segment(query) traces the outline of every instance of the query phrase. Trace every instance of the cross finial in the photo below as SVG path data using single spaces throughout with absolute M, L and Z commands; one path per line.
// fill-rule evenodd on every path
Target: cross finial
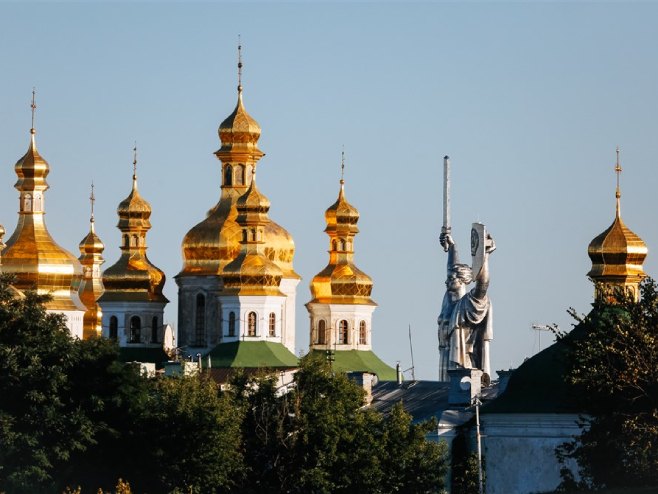
M 620 188 L 620 176 L 622 169 L 620 163 L 620 148 L 618 145 L 616 148 L 616 163 L 615 167 L 616 179 L 616 213 L 618 217 L 620 214 L 620 199 L 621 195 Z
M 137 149 L 136 140 L 134 145 L 133 152 L 133 179 L 136 179 L 137 159 Z
M 95 201 L 94 186 L 93 180 L 92 179 L 91 186 L 91 193 L 89 199 L 90 199 L 91 209 L 91 213 L 90 222 L 94 224 L 94 205 Z
M 341 185 L 344 184 L 344 177 L 345 161 L 345 157 L 344 144 L 343 147 L 341 155 L 341 179 L 340 181 Z
M 31 133 L 34 134 L 35 132 L 34 124 L 35 122 L 35 111 L 37 107 L 36 104 L 35 97 L 36 91 L 34 86 L 33 88 L 32 95 L 32 99 L 30 107 L 31 107 Z
M 238 37 L 238 91 L 241 92 L 242 90 L 241 77 L 242 79 L 242 68 L 243 66 L 241 52 L 242 47 L 241 44 L 241 39 L 239 34 Z

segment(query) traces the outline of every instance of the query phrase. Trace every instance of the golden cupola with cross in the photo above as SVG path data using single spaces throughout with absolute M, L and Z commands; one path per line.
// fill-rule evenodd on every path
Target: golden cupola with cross
M 80 255 L 79 260 L 82 266 L 83 273 L 79 291 L 79 295 L 81 300 L 87 308 L 83 320 L 83 335 L 85 339 L 92 337 L 100 337 L 102 329 L 102 312 L 98 300 L 105 290 L 102 281 L 101 265 L 105 262 L 102 256 L 104 245 L 95 231 L 94 204 L 95 200 L 94 186 L 92 182 L 90 199 L 91 211 L 89 231 L 79 244 Z
M 221 146 L 214 154 L 221 164 L 221 184 L 219 201 L 208 213 L 206 217 L 187 232 L 182 243 L 183 268 L 175 278 L 179 288 L 179 344 L 198 348 L 203 354 L 203 348 L 211 348 L 225 339 L 221 327 L 226 324 L 226 311 L 218 297 L 228 293 L 224 291 L 227 281 L 231 286 L 226 288 L 232 294 L 235 290 L 235 273 L 226 271 L 228 265 L 233 263 L 242 252 L 243 227 L 239 221 L 238 201 L 246 194 L 252 198 L 260 194 L 256 188 L 251 188 L 253 176 L 257 166 L 264 154 L 257 145 L 262 131 L 260 125 L 246 110 L 243 98 L 241 46 L 238 46 L 238 73 L 237 102 L 233 111 L 220 125 L 218 131 Z M 285 345 L 294 352 L 294 331 L 296 287 L 300 279 L 293 266 L 295 247 L 292 235 L 270 218 L 258 228 L 261 236 L 258 240 L 259 258 L 268 260 L 268 270 L 273 263 L 280 270 L 281 282 L 278 288 L 285 296 L 282 323 Z M 265 282 L 259 290 L 270 291 L 270 287 Z M 250 290 L 257 290 L 253 285 Z
M 49 188 L 46 178 L 50 170 L 49 164 L 37 151 L 34 121 L 36 105 L 33 91 L 32 108 L 32 125 L 28 150 L 17 162 L 14 168 L 18 178 L 15 187 L 19 192 L 19 207 L 17 228 L 7 241 L 2 256 L 2 271 L 16 276 L 14 287 L 21 291 L 33 289 L 42 294 L 48 294 L 53 298 L 45 304 L 48 311 L 61 313 L 67 318 L 67 326 L 73 335 L 82 338 L 82 318 L 86 309 L 79 297 L 78 292 L 82 271 L 80 263 L 73 254 L 57 244 L 49 233 L 45 223 L 45 192 Z
M 117 262 L 105 270 L 102 279 L 105 291 L 98 301 L 102 310 L 102 331 L 104 336 L 118 341 L 120 347 L 134 347 L 140 349 L 151 347 L 161 347 L 164 336 L 164 308 L 168 301 L 163 292 L 165 277 L 164 272 L 151 263 L 146 254 L 147 246 L 146 236 L 151 227 L 151 206 L 139 193 L 137 182 L 137 149 L 135 145 L 133 163 L 132 189 L 128 197 L 119 203 L 117 210 L 119 218 L 117 226 L 121 232 L 120 256 Z
M 168 302 L 163 293 L 165 278 L 164 272 L 152 264 L 149 260 L 146 253 L 147 247 L 146 236 L 151 227 L 150 217 L 152 212 L 150 204 L 139 193 L 137 181 L 136 167 L 137 161 L 135 148 L 134 169 L 131 191 L 127 198 L 120 202 L 117 209 L 119 220 L 117 226 L 121 232 L 120 258 L 115 264 L 106 269 L 103 275 L 103 283 L 105 287 L 105 292 L 102 301 L 143 301 Z
M 627 294 L 637 300 L 639 299 L 639 284 L 646 275 L 643 269 L 643 264 L 648 252 L 648 248 L 642 239 L 628 228 L 622 220 L 620 209 L 621 194 L 619 182 L 621 170 L 619 155 L 619 149 L 617 149 L 617 159 L 615 170 L 617 176 L 616 199 L 616 211 L 614 220 L 611 226 L 591 241 L 588 248 L 588 254 L 593 265 L 587 276 L 595 283 L 595 299 L 605 301 L 614 301 L 617 293 Z
M 372 279 L 354 265 L 354 238 L 359 231 L 357 225 L 359 218 L 359 211 L 345 199 L 344 181 L 341 177 L 338 199 L 325 211 L 326 227 L 325 231 L 329 237 L 329 263 L 323 270 L 314 277 L 310 285 L 313 298 L 311 302 L 326 303 L 355 304 L 365 304 L 376 305 L 370 298 L 373 286 Z
M 310 350 L 329 357 L 334 369 L 343 372 L 357 372 L 377 375 L 380 380 L 395 380 L 395 370 L 382 361 L 373 351 L 373 339 L 372 316 L 377 305 L 371 298 L 373 279 L 354 265 L 354 241 L 358 230 L 359 211 L 346 200 L 344 179 L 345 157 L 342 153 L 340 187 L 337 200 L 325 211 L 326 226 L 325 231 L 329 238 L 329 261 L 326 267 L 314 277 L 310 284 L 312 299 L 306 305 L 310 319 Z

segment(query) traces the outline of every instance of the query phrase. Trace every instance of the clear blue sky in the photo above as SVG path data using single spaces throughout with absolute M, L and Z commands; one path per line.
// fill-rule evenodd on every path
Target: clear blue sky
M 374 348 L 385 361 L 410 366 L 407 327 L 412 325 L 417 378 L 437 378 L 436 318 L 444 290 L 446 256 L 440 248 L 442 155 L 450 154 L 453 164 L 453 218 L 455 238 L 465 251 L 472 221 L 485 222 L 499 246 L 491 261 L 495 340 L 492 346 L 492 368 L 516 366 L 538 349 L 530 324 L 555 322 L 568 329 L 567 307 L 588 312 L 594 290 L 585 275 L 591 266 L 586 253 L 589 241 L 613 222 L 615 145 L 622 147 L 622 215 L 628 225 L 652 247 L 658 245 L 656 190 L 658 186 L 658 6 L 646 3 L 337 3 L 333 4 L 223 3 L 0 3 L 0 221 L 10 234 L 16 226 L 18 204 L 13 165 L 28 147 L 30 89 L 38 87 L 38 147 L 51 166 L 46 202 L 48 227 L 57 242 L 75 253 L 88 228 L 90 181 L 95 181 L 97 230 L 105 244 L 106 268 L 119 258 L 116 206 L 130 192 L 133 140 L 139 142 L 139 188 L 153 208 L 148 257 L 166 272 L 167 319 L 175 324 L 177 292 L 173 278 L 181 268 L 180 242 L 187 230 L 203 218 L 219 197 L 219 165 L 212 153 L 218 148 L 217 127 L 236 105 L 236 37 L 243 36 L 245 105 L 262 126 L 259 186 L 272 202 L 270 216 L 291 232 L 296 242 L 295 268 L 304 277 L 298 289 L 297 348 L 308 346 L 308 283 L 327 263 L 324 211 L 337 197 L 341 146 L 346 146 L 346 196 L 361 212 L 355 262 L 375 280 Z M 651 252 L 644 268 L 654 276 L 658 262 Z

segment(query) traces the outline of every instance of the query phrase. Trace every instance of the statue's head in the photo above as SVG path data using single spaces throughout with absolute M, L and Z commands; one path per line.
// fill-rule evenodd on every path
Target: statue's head
M 448 277 L 446 281 L 446 286 L 449 291 L 458 291 L 463 290 L 465 286 L 472 282 L 473 278 L 471 267 L 465 264 L 454 264 L 448 274 Z

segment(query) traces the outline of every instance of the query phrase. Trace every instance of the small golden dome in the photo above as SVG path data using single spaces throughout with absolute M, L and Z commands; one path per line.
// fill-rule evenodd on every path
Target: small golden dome
M 237 258 L 225 267 L 223 277 L 225 291 L 243 295 L 283 295 L 279 289 L 283 273 L 280 267 L 266 256 L 264 252 L 265 237 L 264 228 L 269 221 L 267 214 L 270 206 L 269 199 L 258 190 L 254 174 L 249 190 L 237 200 L 236 209 L 238 214 L 237 221 L 242 230 L 241 250 Z
M 150 219 L 151 209 L 149 204 L 141 196 L 138 191 L 136 174 L 134 172 L 132 190 L 128 197 L 120 203 L 117 209 L 119 217 L 118 227 L 122 232 L 121 255 L 118 261 L 104 271 L 102 279 L 106 291 L 101 298 L 102 301 L 150 301 L 167 303 L 168 301 L 163 294 L 163 289 L 166 279 L 163 271 L 152 264 L 147 257 L 146 233 L 151 227 Z M 137 166 L 135 157 L 134 166 Z
M 49 173 L 49 165 L 45 159 L 40 155 L 37 149 L 35 139 L 35 130 L 31 128 L 30 144 L 28 150 L 24 156 L 20 158 L 14 166 L 18 179 L 14 186 L 18 191 L 29 190 L 37 190 L 46 191 L 49 187 L 45 179 Z
M 93 209 L 94 197 L 92 184 L 92 192 L 90 198 L 92 209 L 89 232 L 80 243 L 79 247 L 81 254 L 79 260 L 82 266 L 83 273 L 79 291 L 80 299 L 87 309 L 83 317 L 83 339 L 87 339 L 93 337 L 100 337 L 102 328 L 102 311 L 100 306 L 97 301 L 103 293 L 104 289 L 100 267 L 104 261 L 102 254 L 104 246 L 100 239 L 95 232 Z
M 330 255 L 329 264 L 311 280 L 310 288 L 313 298 L 310 303 L 320 303 L 376 305 L 374 301 L 370 298 L 373 286 L 372 279 L 366 274 L 355 266 L 353 261 L 354 253 L 354 238 L 358 231 L 357 223 L 359 218 L 358 210 L 346 201 L 344 190 L 344 182 L 341 178 L 338 200 L 324 213 L 327 224 L 325 231 L 330 238 Z
M 234 110 L 219 126 L 218 133 L 221 143 L 221 148 L 215 153 L 219 159 L 225 158 L 231 153 L 236 158 L 238 154 L 243 159 L 248 158 L 254 160 L 260 159 L 264 154 L 259 148 L 257 144 L 261 134 L 261 128 L 254 118 L 249 115 L 244 107 L 242 95 L 241 85 L 238 89 L 238 100 Z
M 588 248 L 588 254 L 592 262 L 592 268 L 588 274 L 593 280 L 604 280 L 609 277 L 640 278 L 646 277 L 642 265 L 648 253 L 648 249 L 644 241 L 624 224 L 620 216 L 616 215 L 615 219 L 609 228 L 592 240 Z
M 619 176 L 621 169 L 619 162 L 619 149 L 617 149 L 617 161 L 615 169 L 617 173 L 616 204 L 616 211 L 615 218 L 611 226 L 591 241 L 588 247 L 588 254 L 593 265 L 587 276 L 596 284 L 596 298 L 604 297 L 612 301 L 611 292 L 615 289 L 622 288 L 630 292 L 635 298 L 639 296 L 638 284 L 646 275 L 643 270 L 643 263 L 648 253 L 648 248 L 642 239 L 628 228 L 621 219 L 620 208 L 620 197 Z

